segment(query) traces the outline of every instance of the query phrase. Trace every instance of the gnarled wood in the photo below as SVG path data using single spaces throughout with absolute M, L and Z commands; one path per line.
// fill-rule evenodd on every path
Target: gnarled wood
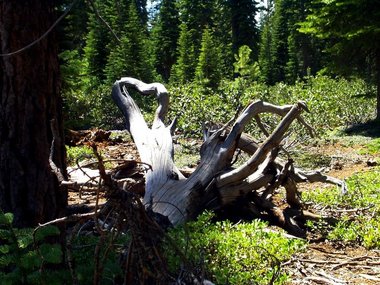
M 294 221 L 273 204 L 271 199 L 275 189 L 282 186 L 286 189 L 289 206 L 298 207 L 302 204 L 298 197 L 296 184 L 300 182 L 313 182 L 320 181 L 345 186 L 344 182 L 317 172 L 304 172 L 294 167 L 291 160 L 285 162 L 277 157 L 284 137 L 293 121 L 297 120 L 311 132 L 311 127 L 305 122 L 301 116 L 302 111 L 307 110 L 305 103 L 299 102 L 293 105 L 278 106 L 261 101 L 252 102 L 238 117 L 231 127 L 227 125 L 211 133 L 205 132 L 206 140 L 202 146 L 200 163 L 192 174 L 187 179 L 183 176 L 173 162 L 173 145 L 170 130 L 171 126 L 165 127 L 164 121 L 169 105 L 169 99 L 167 89 L 160 83 L 146 84 L 134 78 L 125 77 L 114 83 L 112 94 L 114 100 L 125 116 L 128 130 L 131 134 L 140 154 L 141 159 L 144 164 L 151 165 L 146 170 L 146 187 L 143 202 L 157 213 L 167 216 L 173 225 L 178 224 L 194 218 L 203 210 L 207 208 L 215 209 L 230 205 L 240 198 L 253 197 L 252 201 L 257 207 L 266 211 L 277 219 L 278 223 L 294 234 L 302 235 L 302 231 Z M 268 135 L 264 143 L 258 144 L 249 136 L 243 133 L 245 126 L 253 119 L 259 122 L 261 113 L 269 113 L 279 115 L 282 119 L 274 131 Z M 131 86 L 144 95 L 155 95 L 158 101 L 158 106 L 152 127 L 148 127 L 138 107 L 127 91 Z M 252 155 L 249 159 L 236 169 L 231 168 L 231 163 L 237 147 Z

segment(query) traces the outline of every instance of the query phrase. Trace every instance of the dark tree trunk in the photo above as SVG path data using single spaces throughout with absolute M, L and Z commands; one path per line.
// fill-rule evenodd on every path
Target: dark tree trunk
M 53 137 L 51 128 L 55 128 L 55 133 L 53 161 L 65 174 L 65 155 L 61 109 L 61 101 L 59 91 L 60 83 L 56 41 L 53 34 L 49 34 L 35 45 L 20 53 L 13 55 L 0 57 L 0 196 L 0 206 L 3 211 L 14 213 L 14 221 L 16 226 L 32 226 L 38 223 L 53 219 L 62 214 L 67 205 L 67 192 L 65 188 L 59 186 L 59 182 L 51 170 L 49 163 L 49 156 Z M 18 50 L 37 39 L 47 31 L 54 21 L 54 1 L 44 0 L 30 0 L 26 1 L 0 1 L 0 53 L 5 54 Z
M 376 112 L 376 119 L 379 120 L 380 120 L 380 48 L 378 48 L 376 52 L 376 78 L 377 94 L 376 101 L 377 99 Z

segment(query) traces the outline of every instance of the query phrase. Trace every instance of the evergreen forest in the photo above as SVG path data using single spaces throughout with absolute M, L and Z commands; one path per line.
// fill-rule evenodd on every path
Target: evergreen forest
M 232 96 L 227 99 L 226 110 L 233 111 L 244 102 L 243 98 L 251 100 L 255 98 L 263 99 L 268 90 L 280 86 L 303 85 L 302 90 L 313 84 L 313 80 L 344 80 L 363 85 L 364 89 L 353 91 L 348 97 L 376 98 L 378 93 L 380 62 L 379 4 L 374 1 L 362 0 L 354 1 L 336 0 L 332 1 L 294 0 L 247 1 L 243 0 L 176 0 L 148 1 L 144 0 L 107 1 L 93 0 L 76 2 L 61 28 L 61 64 L 66 125 L 70 128 L 79 129 L 93 127 L 120 128 L 120 119 L 109 97 L 109 89 L 114 81 L 124 76 L 134 77 L 146 82 L 160 82 L 166 84 L 174 97 L 189 92 L 179 99 L 183 106 L 173 106 L 175 116 L 192 108 L 184 102 L 196 97 Z M 143 98 L 140 106 L 149 114 L 153 103 Z M 365 119 L 375 117 L 376 107 L 367 108 Z M 343 115 L 343 124 L 357 123 L 357 118 L 347 118 Z M 302 95 L 295 95 L 292 100 L 302 99 Z M 315 95 L 331 100 L 320 93 Z M 183 123 L 180 128 L 187 130 Z M 342 105 L 338 110 L 344 112 Z M 67 3 L 60 8 L 65 9 Z
M 0 2 L 0 284 L 6 284 L 312 284 L 380 284 L 380 0 L 30 0 Z

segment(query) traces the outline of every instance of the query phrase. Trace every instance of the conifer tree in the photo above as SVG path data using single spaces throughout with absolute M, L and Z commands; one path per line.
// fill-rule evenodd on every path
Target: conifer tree
M 220 55 L 218 46 L 215 45 L 215 42 L 209 28 L 206 28 L 203 33 L 200 54 L 197 66 L 195 75 L 197 80 L 203 85 L 209 87 L 217 87 L 221 79 L 220 60 Z
M 95 13 L 96 12 L 91 12 L 89 16 L 89 21 L 88 28 L 89 30 L 86 41 L 86 45 L 84 49 L 85 53 L 85 58 L 88 63 L 88 68 L 87 73 L 93 78 L 97 78 L 98 84 L 103 81 L 104 81 L 105 77 L 104 71 L 110 51 L 109 48 L 109 43 L 115 40 L 112 37 L 107 27 L 101 22 L 100 22 Z M 112 0 L 93 0 L 94 5 L 98 11 L 106 21 L 110 21 L 110 18 L 107 17 L 108 13 L 106 13 L 107 7 L 112 7 Z
M 255 17 L 258 12 L 257 3 L 251 0 L 229 0 L 229 4 L 231 11 L 231 18 L 232 40 L 232 49 L 234 54 L 237 54 L 240 47 L 246 45 L 253 51 L 252 55 L 257 56 L 258 52 L 257 52 L 259 40 L 259 33 L 257 25 L 257 21 Z
M 161 75 L 162 79 L 167 82 L 169 80 L 171 69 L 177 58 L 177 46 L 179 35 L 179 13 L 174 1 L 170 0 L 162 0 L 157 18 L 152 29 L 152 40 L 154 63 L 155 68 L 159 75 Z
M 272 32 L 273 24 L 272 26 L 273 8 L 273 1 L 268 2 L 267 10 L 262 20 L 262 27 L 260 45 L 258 63 L 259 61 L 260 73 L 260 80 L 269 84 L 273 84 L 274 82 L 273 73 L 274 75 L 273 68 L 274 68 L 273 61 L 273 51 L 272 47 L 273 43 Z
M 205 28 L 208 27 L 212 29 L 213 25 L 213 18 L 214 4 L 216 0 L 205 1 L 201 0 L 179 0 L 178 4 L 180 19 L 180 35 L 178 43 L 178 60 L 175 69 L 176 71 L 175 78 L 178 78 L 181 82 L 193 80 L 201 47 L 202 33 Z
M 373 75 L 373 80 L 377 86 L 377 119 L 380 119 L 380 5 L 378 1 L 360 0 L 353 1 L 343 0 L 339 0 L 323 1 L 319 0 L 314 2 L 310 14 L 301 27 L 301 31 L 305 33 L 314 35 L 318 38 L 328 41 L 327 51 L 334 57 L 330 68 L 334 67 L 336 71 L 344 74 L 350 73 L 366 75 L 366 70 L 371 70 L 370 75 Z
M 219 47 L 220 51 L 220 60 L 221 64 L 220 68 L 224 78 L 228 79 L 232 79 L 234 74 L 233 64 L 234 62 L 234 55 L 232 47 L 232 41 L 231 16 L 231 10 L 227 0 L 216 0 L 214 5 L 213 20 L 213 38 L 217 43 Z
M 173 67 L 171 79 L 172 83 L 173 82 L 183 83 L 193 81 L 195 72 L 196 65 L 195 67 L 196 60 L 195 49 L 192 34 L 192 32 L 188 30 L 187 25 L 183 22 L 180 26 L 180 34 L 178 44 L 178 58 L 176 63 Z
M 144 27 L 140 18 L 138 12 L 135 2 L 131 1 L 127 10 L 126 11 L 128 20 L 125 24 L 125 29 L 123 35 L 122 33 L 121 41 L 118 46 L 112 49 L 108 57 L 105 69 L 106 77 L 108 83 L 112 83 L 117 79 L 123 76 L 131 76 L 146 81 L 151 81 L 152 77 L 152 68 L 148 58 L 146 32 L 145 34 L 146 27 Z
M 306 76 L 311 69 L 312 74 L 316 72 L 320 69 L 321 56 L 319 51 L 324 42 L 314 40 L 309 36 L 302 35 L 298 30 L 298 23 L 304 21 L 307 15 L 306 12 L 312 0 L 275 0 L 269 4 L 274 4 L 274 9 L 267 14 L 264 21 L 261 37 L 259 60 L 262 80 L 270 84 L 281 81 L 292 83 L 299 77 Z

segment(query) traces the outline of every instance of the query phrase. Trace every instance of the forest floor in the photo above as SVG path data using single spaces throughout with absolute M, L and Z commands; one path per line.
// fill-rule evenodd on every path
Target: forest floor
M 323 238 L 320 238 L 310 235 L 307 248 L 304 252 L 295 255 L 287 262 L 283 266 L 283 270 L 285 270 L 292 276 L 290 284 L 334 284 L 338 285 L 349 284 L 380 284 L 380 250 L 369 250 L 361 246 L 339 242 L 333 242 Z M 309 148 L 309 152 L 323 155 L 331 158 L 331 162 L 329 175 L 341 179 L 345 179 L 353 175 L 370 169 L 372 162 L 377 158 L 371 155 L 361 153 L 364 140 L 359 142 L 346 144 L 341 142 L 334 143 L 330 142 L 314 147 Z M 301 191 L 312 191 L 319 187 L 328 187 L 328 186 L 315 183 L 313 184 L 304 184 Z
M 333 242 L 310 235 L 308 239 L 308 245 L 306 250 L 294 256 L 282 265 L 282 270 L 286 271 L 291 277 L 290 284 L 380 284 L 380 250 L 368 250 L 363 247 L 339 242 Z M 337 138 L 332 138 L 320 140 L 310 145 L 299 148 L 296 161 L 311 168 L 324 168 L 329 175 L 337 178 L 344 179 L 356 173 L 368 170 L 379 161 L 379 155 L 371 155 L 362 151 L 364 147 L 373 137 L 360 134 L 352 134 Z M 130 160 L 138 159 L 138 152 L 129 138 L 125 139 L 125 133 L 119 133 L 115 138 L 97 143 L 99 149 L 105 160 L 125 159 Z M 193 168 L 197 163 L 199 159 L 198 153 L 201 142 L 193 139 L 178 138 L 175 142 L 176 162 L 180 168 Z M 69 197 L 69 204 L 74 205 L 83 204 L 92 206 L 96 199 L 96 193 L 92 191 L 71 191 Z M 318 183 L 302 185 L 301 191 L 312 191 L 318 187 L 326 187 Z M 106 200 L 101 192 L 100 204 Z M 310 165 L 311 160 L 315 162 Z

